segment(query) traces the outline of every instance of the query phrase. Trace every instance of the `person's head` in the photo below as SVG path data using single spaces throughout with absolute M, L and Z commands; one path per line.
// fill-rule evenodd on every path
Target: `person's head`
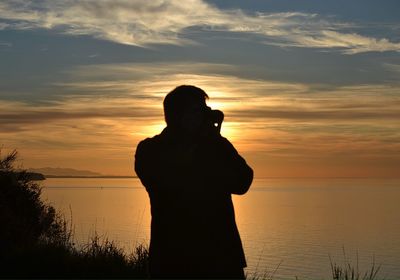
M 165 120 L 168 127 L 172 127 L 190 133 L 197 131 L 203 123 L 206 110 L 210 109 L 206 104 L 206 100 L 208 96 L 205 91 L 197 87 L 189 85 L 182 85 L 177 87 L 166 95 L 163 103 Z

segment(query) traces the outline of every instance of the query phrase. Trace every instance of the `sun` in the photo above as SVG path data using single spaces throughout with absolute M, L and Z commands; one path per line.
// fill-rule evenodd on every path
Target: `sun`
M 166 126 L 166 124 L 164 120 L 159 121 L 153 122 L 152 123 L 144 127 L 143 132 L 143 134 L 145 134 L 149 136 L 153 136 L 161 133 L 162 131 Z

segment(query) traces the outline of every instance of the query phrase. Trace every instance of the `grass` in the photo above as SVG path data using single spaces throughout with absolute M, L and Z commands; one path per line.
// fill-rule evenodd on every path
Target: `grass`
M 374 280 L 378 279 L 378 274 L 380 270 L 381 266 L 375 264 L 375 259 L 373 258 L 371 266 L 367 271 L 361 272 L 359 268 L 359 263 L 358 254 L 357 252 L 356 263 L 354 266 L 348 258 L 347 259 L 346 253 L 344 247 L 343 250 L 344 262 L 340 265 L 333 261 L 330 256 L 330 261 L 332 276 L 332 280 Z
M 374 257 L 372 260 L 372 264 L 366 271 L 362 272 L 359 267 L 358 252 L 356 258 L 356 263 L 354 264 L 348 259 L 344 248 L 342 248 L 344 258 L 342 263 L 337 263 L 329 256 L 330 263 L 331 269 L 331 274 L 332 280 L 374 280 L 385 279 L 381 277 L 380 278 L 379 274 L 381 267 L 380 265 L 376 265 Z M 262 273 L 258 272 L 258 264 L 255 272 L 246 275 L 246 280 L 273 280 L 278 270 L 282 263 L 282 261 L 272 270 L 266 270 Z M 295 280 L 300 280 L 299 276 L 294 276 Z
M 135 252 L 128 255 L 124 253 L 122 249 L 118 247 L 112 242 L 106 239 L 101 240 L 97 237 L 93 237 L 91 241 L 80 249 L 52 243 L 42 243 L 20 250 L 15 251 L 1 262 L 3 268 L 1 277 L 12 278 L 148 278 L 147 267 L 148 252 L 146 246 L 138 246 Z

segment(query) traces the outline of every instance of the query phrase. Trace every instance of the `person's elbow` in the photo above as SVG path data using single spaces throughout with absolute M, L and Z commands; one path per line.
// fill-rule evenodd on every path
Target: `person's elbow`
M 247 167 L 241 172 L 240 173 L 238 177 L 233 184 L 234 184 L 234 189 L 233 187 L 232 193 L 238 195 L 242 195 L 246 193 L 249 189 L 252 183 L 254 174 L 253 170 L 249 166 L 245 166 Z

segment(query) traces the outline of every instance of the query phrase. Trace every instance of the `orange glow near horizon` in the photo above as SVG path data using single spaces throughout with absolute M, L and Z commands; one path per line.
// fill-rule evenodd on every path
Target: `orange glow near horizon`
M 126 90 L 125 94 L 111 98 L 93 98 L 89 96 L 66 98 L 55 103 L 32 107 L 21 102 L 1 102 L 2 113 L 11 115 L 18 110 L 21 123 L 19 129 L 1 132 L 3 149 L 8 150 L 16 148 L 21 154 L 24 167 L 64 167 L 89 170 L 109 175 L 133 175 L 133 157 L 137 143 L 145 138 L 159 134 L 165 126 L 162 107 L 163 98 L 173 88 L 182 84 L 192 84 L 204 89 L 210 97 L 207 103 L 211 108 L 221 110 L 226 114 L 220 134 L 229 139 L 254 169 L 257 177 L 267 177 L 382 176 L 396 176 L 399 159 L 398 152 L 400 143 L 394 140 L 399 137 L 399 126 L 392 117 L 399 113 L 394 96 L 389 94 L 378 104 L 374 92 L 393 92 L 392 88 L 349 87 L 332 90 L 315 97 L 307 85 L 241 79 L 231 76 L 193 75 L 171 74 L 167 72 L 139 83 L 123 80 L 108 84 L 102 81 L 98 83 L 86 82 L 62 85 L 77 90 L 83 90 L 90 85 L 91 90 L 102 90 L 104 86 Z M 387 104 L 385 112 L 374 111 L 375 117 L 371 113 L 372 107 Z M 123 65 L 123 71 L 131 71 L 133 77 L 137 68 Z M 363 106 L 359 107 L 355 97 L 363 96 Z M 85 70 L 94 75 L 99 66 Z M 378 128 L 387 132 L 380 134 Z M 143 97 L 135 98 L 140 93 Z M 114 66 L 112 72 L 119 68 Z M 76 74 L 84 75 L 81 71 Z

